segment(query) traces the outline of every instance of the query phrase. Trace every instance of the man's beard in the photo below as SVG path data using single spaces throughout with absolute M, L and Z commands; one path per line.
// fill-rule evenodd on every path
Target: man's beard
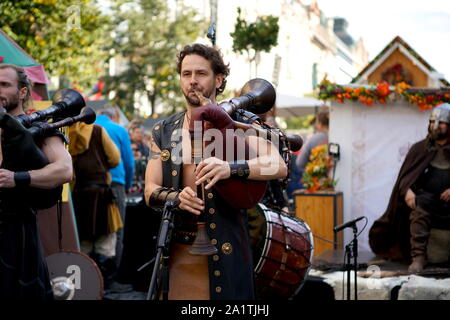
M 431 129 L 428 130 L 428 139 L 432 141 L 436 141 L 446 139 L 448 136 L 448 129 L 443 130 L 440 128 L 439 128 L 435 130 Z
M 201 106 L 201 102 L 197 95 L 193 93 L 195 88 L 190 88 L 187 94 L 186 95 L 183 90 L 183 93 L 183 94 L 186 100 L 189 104 L 190 105 L 194 107 L 198 107 Z M 204 96 L 207 98 L 210 98 L 212 94 L 213 90 L 215 90 L 214 85 L 206 94 L 199 90 L 196 90 L 199 92 Z
M 6 98 L 0 97 L 0 107 L 3 107 L 8 112 L 9 112 L 17 108 L 19 103 L 19 97 L 18 95 L 14 97 L 9 102 Z

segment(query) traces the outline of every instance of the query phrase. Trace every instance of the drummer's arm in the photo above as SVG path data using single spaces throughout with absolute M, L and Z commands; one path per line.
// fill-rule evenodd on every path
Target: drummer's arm
M 249 175 L 246 179 L 257 180 L 266 180 L 281 179 L 287 177 L 287 167 L 279 152 L 271 142 L 261 137 L 255 136 L 248 136 L 247 141 L 252 152 L 258 156 L 255 157 L 247 161 L 249 168 Z

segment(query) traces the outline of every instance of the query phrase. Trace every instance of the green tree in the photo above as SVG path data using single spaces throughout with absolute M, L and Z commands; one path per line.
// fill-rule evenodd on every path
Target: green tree
M 160 104 L 164 105 L 165 114 L 173 113 L 178 108 L 183 106 L 178 83 L 178 76 L 176 70 L 176 54 L 185 45 L 193 42 L 206 28 L 206 23 L 198 19 L 196 13 L 192 9 L 185 7 L 175 11 L 168 8 L 165 0 L 136 0 L 132 1 L 116 0 L 111 8 L 117 27 L 115 31 L 115 38 L 111 48 L 117 62 L 122 65 L 122 71 L 111 77 L 107 77 L 105 89 L 108 92 L 114 92 L 114 102 L 121 107 L 129 118 L 136 115 L 135 105 L 139 104 L 140 99 L 146 98 L 151 106 L 151 114 L 155 116 L 155 107 Z
M 91 87 L 92 83 L 96 81 L 108 54 L 104 49 L 110 40 L 109 29 L 111 25 L 109 17 L 101 12 L 94 0 L 1 0 L 0 5 L 0 25 L 5 32 L 21 46 L 27 53 L 44 66 L 50 76 L 59 76 L 75 83 L 77 87 L 84 89 Z
M 308 129 L 312 127 L 312 126 L 311 122 L 314 117 L 313 113 L 312 115 L 307 115 L 300 117 L 286 117 L 284 120 L 286 124 L 286 129 L 294 129 L 298 130 L 301 129 Z
M 230 35 L 233 39 L 233 51 L 241 54 L 246 51 L 250 63 L 255 61 L 255 73 L 257 73 L 260 52 L 269 52 L 273 46 L 277 46 L 278 31 L 279 33 L 278 17 L 270 16 L 272 15 L 258 17 L 255 22 L 249 23 L 241 17 L 242 10 L 238 6 L 238 16 L 236 22 L 234 31 Z

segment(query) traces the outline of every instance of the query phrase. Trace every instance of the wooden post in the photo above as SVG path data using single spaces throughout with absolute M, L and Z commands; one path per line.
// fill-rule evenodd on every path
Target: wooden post
M 295 215 L 305 221 L 311 229 L 314 237 L 314 256 L 318 256 L 325 251 L 343 248 L 343 232 L 335 234 L 333 230 L 334 227 L 343 223 L 343 193 L 334 191 L 321 191 L 314 193 L 309 193 L 304 190 L 298 190 L 294 192 L 295 206 Z M 322 238 L 335 243 L 334 244 L 320 239 Z

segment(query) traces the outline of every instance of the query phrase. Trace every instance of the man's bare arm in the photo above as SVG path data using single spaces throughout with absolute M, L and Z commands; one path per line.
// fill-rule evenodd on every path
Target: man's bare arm
M 72 180 L 73 173 L 71 156 L 65 148 L 61 138 L 57 137 L 50 137 L 45 139 L 42 150 L 48 159 L 50 163 L 46 166 L 40 169 L 28 171 L 30 178 L 29 185 L 36 188 L 49 189 L 59 186 Z M 0 188 L 11 188 L 16 186 L 16 183 L 14 179 L 14 172 L 6 169 L 0 169 Z
M 262 138 L 254 136 L 249 136 L 247 139 L 251 151 L 256 157 L 247 161 L 249 171 L 249 175 L 245 178 L 253 180 L 270 180 L 283 178 L 287 176 L 287 167 L 284 161 L 281 157 L 278 151 L 272 143 Z M 210 157 L 200 162 L 196 169 L 196 182 L 197 186 L 211 178 L 210 182 L 204 187 L 209 190 L 216 182 L 222 179 L 228 179 L 231 175 L 230 163 L 227 162 L 214 157 Z
M 161 152 L 158 146 L 152 141 L 151 146 L 150 154 L 146 169 L 145 178 L 145 187 L 144 194 L 146 203 L 149 207 L 151 204 L 149 200 L 151 195 L 154 191 L 162 186 L 163 181 L 162 166 L 162 162 L 160 158 L 160 154 Z
M 258 157 L 248 160 L 248 163 L 250 171 L 248 179 L 257 180 L 268 180 L 285 178 L 287 175 L 287 167 L 279 152 L 271 142 L 263 138 L 255 136 L 249 136 L 247 140 L 251 149 L 255 152 L 255 150 Z
M 151 149 L 151 155 L 148 162 L 146 170 L 145 181 L 145 192 L 144 190 L 146 204 L 150 206 L 152 205 L 151 198 L 152 195 L 157 189 L 162 188 L 163 181 L 162 166 L 162 162 L 160 156 L 160 150 L 156 144 L 152 142 Z M 203 201 L 198 198 L 196 193 L 189 187 L 186 187 L 178 193 L 178 197 L 180 201 L 179 208 L 190 212 L 199 216 L 200 210 L 204 210 Z
M 73 177 L 72 159 L 69 153 L 65 148 L 63 143 L 60 137 L 53 136 L 45 139 L 42 148 L 43 153 L 46 155 L 50 163 L 42 169 L 34 170 L 29 171 L 31 178 L 30 186 L 39 188 L 48 189 L 56 187 L 71 181 Z

